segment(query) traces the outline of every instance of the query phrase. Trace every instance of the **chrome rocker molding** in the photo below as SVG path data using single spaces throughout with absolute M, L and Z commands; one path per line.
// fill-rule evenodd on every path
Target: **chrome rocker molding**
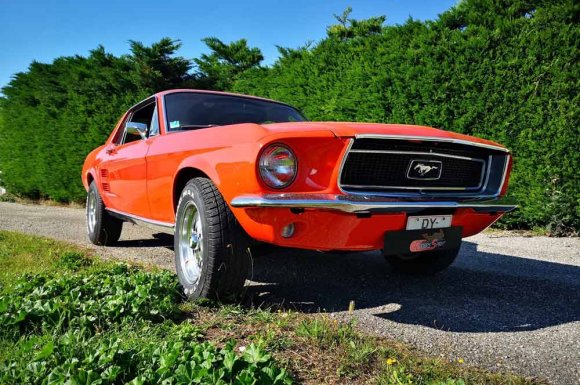
M 469 208 L 481 213 L 503 213 L 513 211 L 518 206 L 497 204 L 449 202 L 445 201 L 395 201 L 381 200 L 373 198 L 363 199 L 359 196 L 339 195 L 328 194 L 324 195 L 289 194 L 272 194 L 263 196 L 255 195 L 247 195 L 234 198 L 231 203 L 232 207 L 241 208 L 282 208 L 331 210 L 349 213 L 415 213 L 430 209 L 454 209 Z
M 174 233 L 174 224 L 165 222 L 152 220 L 108 208 L 106 208 L 107 212 L 112 216 L 121 220 L 150 228 L 154 230 L 173 235 Z

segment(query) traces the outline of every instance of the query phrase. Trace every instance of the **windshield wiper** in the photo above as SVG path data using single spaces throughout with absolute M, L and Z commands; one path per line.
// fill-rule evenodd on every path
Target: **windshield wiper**
M 219 125 L 213 124 L 189 124 L 185 125 L 181 125 L 180 124 L 179 129 L 185 130 L 192 129 L 206 128 L 218 126 Z

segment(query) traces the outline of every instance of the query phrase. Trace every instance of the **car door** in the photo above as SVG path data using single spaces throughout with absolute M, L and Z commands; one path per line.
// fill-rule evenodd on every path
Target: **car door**
M 108 185 L 107 198 L 109 203 L 108 208 L 125 214 L 143 218 L 150 218 L 150 212 L 147 194 L 147 165 L 146 158 L 151 141 L 155 139 L 158 128 L 155 99 L 150 99 L 134 108 L 120 129 L 121 131 L 115 141 L 107 150 L 106 160 L 101 165 L 101 177 L 106 177 Z M 128 123 L 137 123 L 146 125 L 147 131 L 144 138 L 135 130 L 127 129 Z

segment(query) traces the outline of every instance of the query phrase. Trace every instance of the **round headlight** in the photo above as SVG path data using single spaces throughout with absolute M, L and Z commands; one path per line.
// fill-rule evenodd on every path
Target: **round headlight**
M 259 160 L 259 168 L 260 176 L 265 184 L 270 187 L 278 189 L 288 187 L 294 180 L 297 173 L 297 161 L 292 151 L 286 146 L 279 144 L 273 144 L 264 149 Z

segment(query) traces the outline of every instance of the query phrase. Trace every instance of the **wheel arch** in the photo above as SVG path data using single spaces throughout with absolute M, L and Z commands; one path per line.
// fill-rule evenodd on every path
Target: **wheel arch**
M 85 178 L 85 187 L 86 191 L 88 191 L 92 182 L 96 179 L 95 178 L 92 171 L 90 171 L 86 173 Z
M 173 211 L 176 212 L 180 197 L 182 191 L 188 181 L 192 179 L 198 177 L 202 177 L 212 180 L 206 173 L 199 169 L 191 166 L 187 166 L 180 169 L 176 175 L 174 179 L 173 187 L 172 192 L 172 197 Z

